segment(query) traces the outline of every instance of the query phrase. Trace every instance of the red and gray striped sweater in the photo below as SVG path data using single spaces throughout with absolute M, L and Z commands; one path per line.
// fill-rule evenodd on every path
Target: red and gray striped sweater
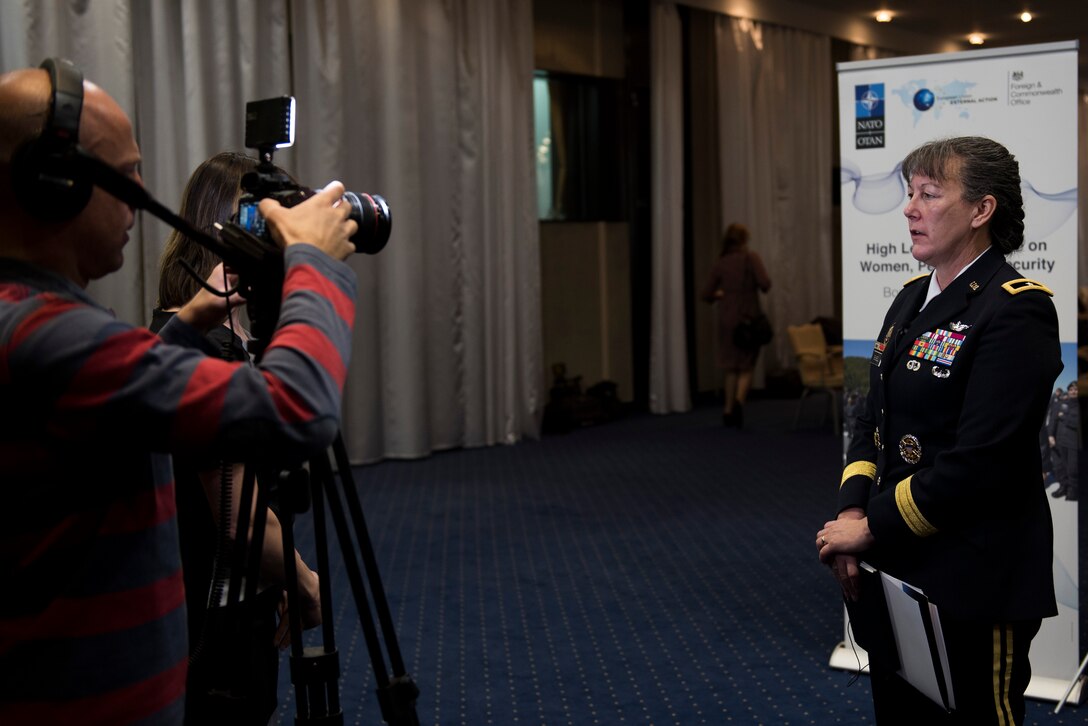
M 186 672 L 187 640 L 170 452 L 214 456 L 227 447 L 236 455 L 278 455 L 284 463 L 302 460 L 329 444 L 339 428 L 341 394 L 348 364 L 355 305 L 355 277 L 349 267 L 306 245 L 288 248 L 280 322 L 258 367 L 218 360 L 201 333 L 175 318 L 157 335 L 119 321 L 68 280 L 13 260 L 0 260 L 0 591 L 0 723 L 181 723 Z

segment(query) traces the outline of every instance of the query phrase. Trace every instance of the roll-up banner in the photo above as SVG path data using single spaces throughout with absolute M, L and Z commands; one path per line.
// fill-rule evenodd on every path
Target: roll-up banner
M 911 242 L 903 210 L 907 196 L 899 164 L 909 151 L 929 140 L 960 135 L 985 136 L 1003 143 L 1019 161 L 1026 215 L 1024 247 L 1007 257 L 1013 267 L 1052 290 L 1058 314 L 1064 369 L 1055 383 L 1054 413 L 1077 374 L 1077 42 L 1067 42 L 838 64 L 841 159 L 843 294 L 846 415 L 849 422 L 851 402 L 868 392 L 868 365 L 886 310 L 905 282 L 932 269 L 911 257 Z M 1063 697 L 1079 668 L 1078 525 L 1076 501 L 1066 497 L 1068 489 L 1053 471 L 1043 471 L 1040 480 L 1047 490 L 1054 523 L 1054 577 L 1059 615 L 1045 620 L 1032 645 L 1030 697 L 1058 700 Z M 856 670 L 860 664 L 848 632 L 831 657 L 831 666 Z M 1069 700 L 1080 701 L 1079 682 Z

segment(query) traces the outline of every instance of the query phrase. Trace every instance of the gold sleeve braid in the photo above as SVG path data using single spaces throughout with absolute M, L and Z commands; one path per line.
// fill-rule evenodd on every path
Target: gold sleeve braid
M 895 491 L 896 503 L 900 514 L 913 533 L 920 537 L 927 537 L 937 533 L 937 529 L 922 515 L 913 497 L 910 486 L 913 475 L 898 483 Z
M 840 484 L 840 488 L 850 478 L 860 475 L 865 476 L 872 480 L 876 475 L 876 467 L 875 463 L 864 461 L 856 461 L 845 467 Z

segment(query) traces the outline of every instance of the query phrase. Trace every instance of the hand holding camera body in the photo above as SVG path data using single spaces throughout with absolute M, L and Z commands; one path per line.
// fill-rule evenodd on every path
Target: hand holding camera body
M 247 302 L 255 337 L 259 340 L 267 340 L 278 316 L 279 299 L 283 276 L 282 249 L 272 238 L 270 227 L 260 209 L 262 200 L 271 199 L 289 209 L 325 190 L 317 192 L 300 184 L 273 164 L 272 159 L 275 149 L 289 147 L 294 143 L 294 122 L 295 98 L 285 96 L 246 103 L 246 146 L 257 150 L 260 161 L 257 170 L 243 175 L 238 210 L 232 222 L 218 226 L 221 240 L 230 254 L 222 255 L 240 274 L 240 289 Z M 381 195 L 346 191 L 336 182 L 336 189 L 342 192 L 340 204 L 348 206 L 347 220 L 355 223 L 357 229 L 349 236 L 355 252 L 373 254 L 380 252 L 388 241 L 391 230 L 391 213 L 387 203 Z M 318 244 L 328 254 L 339 259 L 346 256 Z
M 259 210 L 259 203 L 265 199 L 273 199 L 286 208 L 292 207 L 315 194 L 314 190 L 299 184 L 272 164 L 273 150 L 291 146 L 294 142 L 295 98 L 285 96 L 246 103 L 246 146 L 257 150 L 260 158 L 258 169 L 245 175 L 240 183 L 244 194 L 240 199 L 236 222 L 237 227 L 254 236 L 268 240 L 268 230 L 263 216 Z M 348 204 L 350 209 L 349 218 L 357 224 L 358 230 L 350 237 L 356 252 L 370 254 L 379 253 L 388 241 L 391 229 L 391 213 L 385 199 L 379 195 L 346 191 L 342 195 L 342 202 Z

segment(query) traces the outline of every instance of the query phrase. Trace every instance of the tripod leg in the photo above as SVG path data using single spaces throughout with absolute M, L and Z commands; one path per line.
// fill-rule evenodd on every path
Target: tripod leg
M 382 630 L 382 635 L 389 655 L 393 678 L 378 680 L 378 696 L 383 716 L 387 722 L 395 726 L 417 726 L 419 722 L 415 707 L 419 689 L 406 671 L 396 635 L 394 625 L 361 505 L 351 473 L 351 467 L 341 435 L 338 433 L 332 445 L 344 495 L 351 518 L 356 538 L 366 571 L 371 593 Z M 350 545 L 350 536 L 342 547 L 346 550 Z M 360 607 L 360 618 L 364 614 Z M 366 617 L 369 622 L 369 609 Z
M 282 537 L 292 655 L 290 661 L 291 678 L 296 694 L 296 724 L 343 724 L 338 688 L 339 671 L 333 626 L 332 598 L 328 564 L 324 504 L 320 483 L 317 478 L 307 479 L 304 469 L 296 471 L 287 491 L 286 503 L 281 514 Z M 310 495 L 313 500 L 315 539 L 320 593 L 323 642 L 321 646 L 305 648 L 303 644 L 301 609 L 293 527 L 295 513 L 304 511 L 309 507 Z
M 251 507 L 255 483 L 255 468 L 250 465 L 245 466 L 235 529 L 233 560 L 231 566 L 227 602 L 228 606 L 237 606 L 241 599 L 242 577 L 246 570 L 248 546 L 248 538 L 238 534 L 248 532 L 250 523 Z
M 289 505 L 282 508 L 280 515 L 282 547 L 284 552 L 285 590 L 287 594 L 289 627 L 291 642 L 291 665 L 303 658 L 303 646 L 301 616 L 301 606 L 298 583 L 298 573 L 297 564 L 294 558 L 295 547 L 294 534 L 295 507 Z M 309 712 L 308 691 L 298 682 L 292 667 L 292 682 L 296 687 L 296 711 L 300 714 Z M 308 507 L 308 496 L 305 505 L 301 511 Z
M 367 574 L 386 645 L 390 656 L 391 666 L 394 676 L 403 676 L 406 671 L 395 633 L 394 625 L 362 509 L 351 473 L 350 465 L 341 436 L 338 434 L 333 444 L 333 448 L 345 496 Z
M 285 561 L 292 639 L 291 675 L 296 688 L 298 708 L 296 724 L 323 724 L 342 723 L 338 689 L 339 671 L 334 641 L 331 586 L 325 514 L 325 498 L 327 500 L 373 667 L 383 720 L 392 726 L 419 726 L 415 703 L 419 690 L 407 675 L 400 675 L 391 681 L 387 672 L 378 632 L 371 614 L 370 605 L 344 508 L 335 484 L 328 454 L 310 460 L 310 489 L 313 501 L 315 543 L 320 584 L 324 647 L 302 649 L 297 572 L 294 565 L 293 516 L 289 512 L 282 518 Z M 387 646 L 397 648 L 387 603 L 377 575 L 376 562 L 362 518 L 362 512 L 352 484 L 352 491 L 348 498 L 364 558 L 369 564 L 372 590 L 376 603 L 385 613 L 383 624 L 386 628 Z M 394 658 L 403 674 L 403 663 L 398 649 Z M 287 511 L 305 511 L 305 506 L 295 506 Z
M 1078 670 L 1072 679 L 1062 698 L 1058 703 L 1053 712 L 1055 714 L 1059 713 L 1069 697 L 1077 683 L 1084 674 L 1088 665 L 1088 654 L 1086 654 L 1080 665 Z
M 311 696 L 320 697 L 326 705 L 325 713 L 335 715 L 341 712 L 338 687 L 339 674 L 334 629 L 329 558 L 327 542 L 327 533 L 322 482 L 320 478 L 313 475 L 312 463 L 310 485 L 314 504 L 313 509 L 315 540 L 318 570 L 321 575 L 319 584 L 321 597 L 323 647 L 312 651 L 315 662 L 324 664 L 322 683 L 311 690 Z
M 333 483 L 332 470 L 326 457 L 319 457 L 311 462 L 311 468 L 315 478 L 325 485 L 330 511 L 337 534 L 346 571 L 374 670 L 375 678 L 379 688 L 388 687 L 389 680 L 379 639 L 370 610 L 369 602 L 348 528 L 342 504 Z M 316 490 L 320 484 L 314 484 Z
M 255 490 L 255 500 L 244 491 L 240 506 L 247 514 L 252 504 L 252 535 L 242 539 L 249 541 L 246 575 L 245 598 L 245 608 L 252 608 L 256 600 L 258 586 L 261 578 L 261 567 L 265 529 L 267 521 L 270 485 L 274 480 L 269 472 L 264 471 L 261 476 L 253 481 L 250 488 Z M 247 532 L 239 527 L 238 532 Z

